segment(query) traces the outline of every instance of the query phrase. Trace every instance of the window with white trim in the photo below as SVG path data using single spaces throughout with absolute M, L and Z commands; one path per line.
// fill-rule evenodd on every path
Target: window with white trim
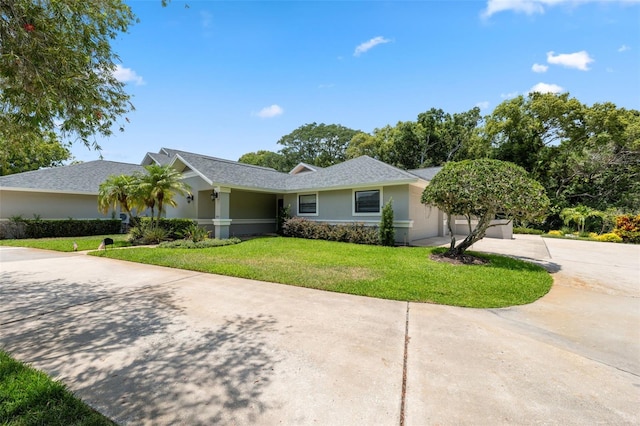
M 354 214 L 379 214 L 381 210 L 380 206 L 381 200 L 381 192 L 378 188 L 373 190 L 368 190 L 354 191 Z
M 303 194 L 298 196 L 298 214 L 303 215 L 317 215 L 317 194 Z

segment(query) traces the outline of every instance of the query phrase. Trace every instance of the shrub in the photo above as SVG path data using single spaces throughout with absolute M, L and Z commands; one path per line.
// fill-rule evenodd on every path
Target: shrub
M 380 244 L 384 246 L 395 246 L 395 229 L 393 224 L 394 220 L 394 213 L 392 205 L 392 199 L 388 199 L 390 200 L 383 206 L 382 212 L 382 216 L 380 224 L 379 235 Z
M 207 230 L 201 227 L 194 223 L 193 223 L 182 231 L 175 232 L 186 240 L 189 240 L 194 242 L 198 242 L 207 239 L 209 234 Z
M 616 224 L 613 232 L 621 238 L 624 242 L 635 243 L 640 243 L 640 214 L 635 216 L 631 215 L 621 215 L 616 217 Z
M 565 226 L 560 229 L 560 232 L 564 235 L 572 235 L 574 231 L 572 228 L 568 227 Z
M 283 208 L 278 209 L 277 216 L 277 227 L 276 232 L 281 235 L 283 234 L 283 226 L 286 220 L 290 219 L 291 218 L 290 211 L 291 207 L 292 206 L 288 205 L 285 207 L 281 207 Z
M 599 235 L 595 237 L 596 240 L 606 242 L 612 242 L 619 243 L 623 241 L 621 237 L 614 233 L 608 233 L 600 235 Z
M 525 234 L 536 235 L 540 235 L 544 234 L 544 231 L 539 229 L 530 228 L 518 227 L 514 227 L 513 229 L 513 233 L 516 234 Z
M 330 225 L 326 223 L 313 221 L 304 218 L 294 217 L 285 221 L 283 225 L 283 235 L 289 237 L 293 237 L 309 239 L 314 239 L 375 245 L 379 243 L 378 229 L 374 227 L 369 227 L 356 223 L 348 225 Z
M 139 245 L 142 244 L 157 244 L 163 241 L 169 240 L 169 232 L 165 229 L 161 227 L 153 227 L 151 220 L 141 221 L 137 226 L 130 228 L 127 240 L 133 244 Z
M 59 220 L 43 220 L 38 218 L 32 219 L 24 219 L 16 217 L 11 219 L 6 225 L 6 229 L 1 233 L 11 238 L 45 238 L 70 237 L 117 234 L 121 232 L 121 222 L 119 219 L 113 220 L 100 220 L 102 219 L 88 220 L 65 219 Z
M 548 232 L 548 235 L 557 236 L 562 236 L 565 234 L 562 231 L 558 230 L 552 230 Z
M 160 227 L 150 227 L 145 229 L 143 233 L 142 238 L 140 242 L 143 244 L 157 244 L 161 242 L 169 239 L 168 235 L 168 231 Z
M 163 242 L 159 244 L 158 248 L 171 248 L 190 249 L 194 249 L 216 247 L 231 245 L 240 243 L 242 241 L 237 238 L 221 239 L 213 238 L 215 239 L 206 239 L 199 241 L 195 242 L 191 240 L 178 240 L 167 242 Z
M 197 225 L 197 223 L 191 219 L 171 218 L 173 219 L 161 218 L 158 223 L 158 227 L 167 230 L 167 239 L 175 239 L 182 238 L 181 234 L 188 228 L 192 225 Z M 137 218 L 138 224 L 137 226 L 141 226 L 150 227 L 152 223 L 152 218 L 146 217 Z

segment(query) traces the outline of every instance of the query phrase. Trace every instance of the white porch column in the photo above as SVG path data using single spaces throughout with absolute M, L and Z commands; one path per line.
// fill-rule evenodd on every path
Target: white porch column
M 215 201 L 215 215 L 213 221 L 215 236 L 216 238 L 223 239 L 229 238 L 229 231 L 232 220 L 229 217 L 229 204 L 231 188 L 217 187 L 214 189 L 218 193 L 218 197 Z

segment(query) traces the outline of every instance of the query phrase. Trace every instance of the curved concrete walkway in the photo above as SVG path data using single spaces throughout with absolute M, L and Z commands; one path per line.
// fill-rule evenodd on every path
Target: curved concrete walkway
M 512 254 L 544 264 L 553 272 L 555 283 L 549 294 L 533 304 L 513 308 L 483 310 L 381 300 L 83 256 L 0 246 L 0 347 L 62 380 L 84 400 L 120 424 L 321 424 L 325 425 L 526 424 L 639 424 L 640 416 L 640 246 L 545 239 L 535 236 L 519 236 L 514 240 L 482 240 L 474 249 Z

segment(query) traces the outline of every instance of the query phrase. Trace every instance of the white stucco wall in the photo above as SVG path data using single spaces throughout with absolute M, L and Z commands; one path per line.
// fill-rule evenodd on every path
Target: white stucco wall
M 98 211 L 97 204 L 97 195 L 91 195 L 56 193 L 32 192 L 6 190 L 0 189 L 0 219 L 8 219 L 12 217 L 20 216 L 26 219 L 31 219 L 36 215 L 43 219 L 67 219 L 69 218 L 78 219 L 111 218 L 111 213 L 104 214 Z

